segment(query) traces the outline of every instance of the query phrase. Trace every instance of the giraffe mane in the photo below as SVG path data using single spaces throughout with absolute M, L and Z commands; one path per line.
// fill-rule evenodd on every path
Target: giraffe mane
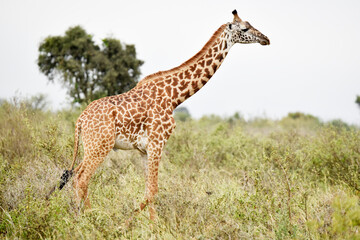
M 204 55 L 206 54 L 209 49 L 222 33 L 226 27 L 226 24 L 223 24 L 223 25 L 219 27 L 208 41 L 198 53 L 197 53 L 192 57 L 180 65 L 169 70 L 161 71 L 148 75 L 138 82 L 137 86 L 140 86 L 151 81 L 161 80 L 161 76 L 162 77 L 187 68 L 198 60 Z

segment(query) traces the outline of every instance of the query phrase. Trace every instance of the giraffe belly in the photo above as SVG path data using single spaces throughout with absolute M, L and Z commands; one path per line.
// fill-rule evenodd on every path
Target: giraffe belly
M 136 146 L 139 151 L 143 153 L 146 153 L 147 151 L 148 142 L 149 142 L 147 133 L 146 129 L 145 131 L 142 130 L 138 135 L 137 139 L 136 140 Z
M 127 139 L 121 138 L 116 138 L 115 142 L 114 149 L 129 150 L 135 149 L 134 145 L 129 141 Z
M 120 137 L 120 136 L 115 139 L 114 150 L 120 149 L 121 150 L 129 150 L 138 149 L 140 152 L 145 153 L 147 152 L 148 140 L 147 131 L 145 130 L 146 131 L 141 131 L 137 136 L 133 142 L 127 139 L 128 138 Z

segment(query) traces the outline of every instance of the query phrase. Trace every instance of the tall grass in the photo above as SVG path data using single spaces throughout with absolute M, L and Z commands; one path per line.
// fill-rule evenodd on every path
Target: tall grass
M 89 191 L 93 209 L 79 212 L 73 200 L 73 191 L 70 183 L 61 191 L 56 191 L 47 202 L 44 197 L 58 181 L 63 169 L 69 166 L 72 154 L 74 122 L 80 111 L 64 111 L 56 113 L 34 110 L 20 103 L 3 103 L 0 109 L 0 237 L 8 239 L 152 239 L 360 239 L 360 129 L 338 122 L 324 123 L 311 116 L 297 113 L 276 121 L 265 119 L 244 120 L 237 116 L 226 118 L 210 116 L 197 120 L 179 122 L 164 151 L 159 174 L 159 193 L 156 199 L 156 208 L 158 212 L 158 220 L 151 224 L 146 210 L 136 216 L 128 227 L 125 223 L 144 196 L 144 176 L 138 152 L 111 152 L 102 166 L 98 169 L 91 182 Z

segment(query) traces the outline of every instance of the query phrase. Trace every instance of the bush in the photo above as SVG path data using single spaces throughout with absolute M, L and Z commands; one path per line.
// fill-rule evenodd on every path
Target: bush
M 349 130 L 345 127 L 341 128 L 328 127 L 323 129 L 319 134 L 319 136 L 310 144 L 306 150 L 309 151 L 308 155 L 311 161 L 311 165 L 309 165 L 309 171 L 314 171 L 315 177 L 324 181 L 330 181 L 337 184 L 346 184 L 354 190 L 360 193 L 360 136 L 360 130 Z
M 197 120 L 189 119 L 184 122 L 178 121 L 176 130 L 166 145 L 159 171 L 159 193 L 155 203 L 159 218 L 154 224 L 149 221 L 147 211 L 140 212 L 127 227 L 125 222 L 143 199 L 145 182 L 139 154 L 134 152 L 111 152 L 93 177 L 89 187 L 89 192 L 93 209 L 79 211 L 73 200 L 73 191 L 70 183 L 61 191 L 55 191 L 47 202 L 45 197 L 51 188 L 57 184 L 64 168 L 69 166 L 72 159 L 74 123 L 81 110 L 65 110 L 55 113 L 36 110 L 19 104 L 3 103 L 0 107 L 0 237 L 8 239 L 37 239 L 41 238 L 60 239 L 76 238 L 95 239 L 265 239 L 359 239 L 359 186 L 360 132 L 358 128 L 319 122 L 311 117 L 292 115 L 279 121 L 259 118 L 246 121 L 239 116 L 224 118 L 216 116 L 207 116 Z

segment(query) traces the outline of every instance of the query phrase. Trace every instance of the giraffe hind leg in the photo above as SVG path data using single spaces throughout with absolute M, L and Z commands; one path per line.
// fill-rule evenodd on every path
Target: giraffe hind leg
M 104 160 L 113 147 L 115 142 L 114 137 L 109 137 L 103 136 L 102 138 L 96 139 L 92 139 L 92 148 L 86 146 L 85 150 L 86 149 L 92 149 L 84 152 L 84 159 L 82 162 L 74 171 L 76 174 L 74 178 L 74 182 L 73 183 L 75 191 L 75 197 L 79 207 L 82 201 L 84 201 L 85 208 L 91 208 L 90 201 L 88 195 L 88 186 L 91 178 L 97 168 Z M 84 145 L 88 142 L 84 141 Z
M 102 155 L 104 156 L 98 157 L 89 157 L 85 159 L 78 170 L 76 175 L 74 179 L 74 184 L 76 199 L 79 206 L 80 206 L 82 200 L 83 201 L 84 201 L 85 208 L 91 208 L 90 202 L 88 194 L 88 186 L 91 178 L 97 168 L 104 160 L 106 156 Z

